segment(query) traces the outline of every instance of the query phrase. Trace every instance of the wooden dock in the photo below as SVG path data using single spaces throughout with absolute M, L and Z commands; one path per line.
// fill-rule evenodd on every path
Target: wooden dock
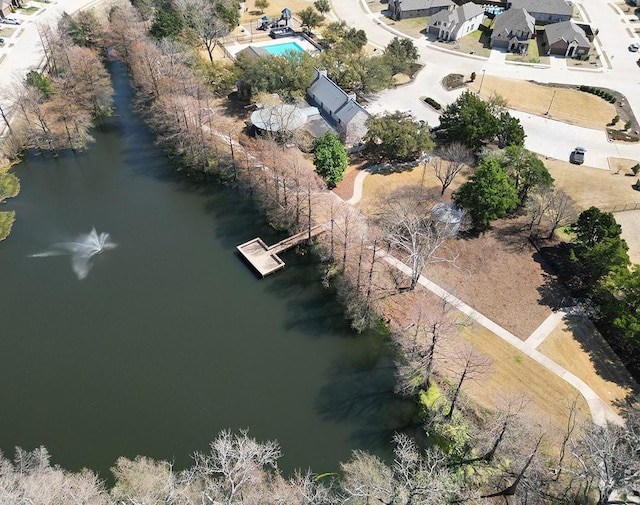
M 272 273 L 285 267 L 284 261 L 278 257 L 278 254 L 299 244 L 304 241 L 314 237 L 325 231 L 324 225 L 317 225 L 308 230 L 291 236 L 275 244 L 267 246 L 259 237 L 238 246 L 237 249 L 240 253 L 249 263 L 263 278 Z

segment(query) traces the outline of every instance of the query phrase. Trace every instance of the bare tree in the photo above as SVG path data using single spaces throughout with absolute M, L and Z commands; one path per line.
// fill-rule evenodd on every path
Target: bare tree
M 471 166 L 474 161 L 473 152 L 464 144 L 458 142 L 454 142 L 441 147 L 434 153 L 436 157 L 432 158 L 432 162 L 436 177 L 440 180 L 442 187 L 440 195 L 442 196 L 458 174 Z
M 395 447 L 393 464 L 389 467 L 377 457 L 355 450 L 350 462 L 340 465 L 344 475 L 342 488 L 347 498 L 347 502 L 359 505 L 379 503 L 390 505 L 439 505 L 450 502 L 457 494 L 458 488 L 452 474 L 447 467 L 445 455 L 436 448 L 421 452 L 410 438 L 402 433 L 394 436 Z
M 458 230 L 457 224 L 439 218 L 433 211 L 433 202 L 428 198 L 423 189 L 417 186 L 403 186 L 397 189 L 383 193 L 378 200 L 378 210 L 375 219 L 382 232 L 391 252 L 400 254 L 401 261 L 408 261 L 411 271 L 409 286 L 401 289 L 413 290 L 416 286 L 419 278 L 427 264 L 438 262 L 455 262 L 455 257 L 444 246 L 446 241 L 456 235 Z
M 275 468 L 277 461 L 282 455 L 279 446 L 276 441 L 259 442 L 248 436 L 248 431 L 242 431 L 237 435 L 225 429 L 211 444 L 209 453 L 202 453 L 198 452 L 194 454 L 195 467 L 194 471 L 198 475 L 205 478 L 212 488 L 222 493 L 224 501 L 228 504 L 233 503 L 237 495 L 242 492 L 250 492 L 254 484 L 262 482 L 265 478 L 264 471 L 268 468 Z
M 461 326 L 465 323 L 456 316 L 456 311 L 446 298 L 433 299 L 420 297 L 409 310 L 408 315 L 411 322 L 407 327 L 394 330 L 394 339 L 398 345 L 400 350 L 397 367 L 398 380 L 396 386 L 398 392 L 404 395 L 411 395 L 418 389 L 428 390 L 441 340 L 448 337 Z
M 449 362 L 453 369 L 458 371 L 459 375 L 453 394 L 447 414 L 445 415 L 445 419 L 451 419 L 463 385 L 468 380 L 474 381 L 485 375 L 490 371 L 492 364 L 491 360 L 486 356 L 481 354 L 474 348 L 464 344 L 455 354 L 449 357 Z

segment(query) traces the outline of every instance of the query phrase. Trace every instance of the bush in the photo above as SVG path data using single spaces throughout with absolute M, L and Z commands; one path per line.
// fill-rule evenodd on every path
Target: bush
M 631 120 L 628 120 L 626 123 L 625 121 L 624 130 L 629 130 L 632 126 L 632 122 Z
M 424 98 L 424 100 L 426 103 L 438 111 L 442 109 L 442 107 L 438 102 L 433 99 L 429 97 Z
M 617 115 L 612 119 L 610 124 L 613 126 L 613 125 L 617 124 L 620 118 L 619 119 L 619 115 Z
M 473 82 L 475 81 L 476 77 L 476 73 L 475 71 L 470 74 L 470 81 Z
M 631 168 L 633 175 L 636 176 L 638 175 L 638 172 L 640 172 L 640 163 L 638 163 L 632 167 Z

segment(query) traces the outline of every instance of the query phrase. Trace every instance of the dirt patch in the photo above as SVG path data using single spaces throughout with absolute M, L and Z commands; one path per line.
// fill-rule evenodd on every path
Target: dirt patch
M 448 91 L 449 91 L 463 87 L 465 83 L 463 74 L 449 74 L 443 78 L 442 83 L 443 87 Z
M 604 130 L 606 126 L 616 114 L 622 116 L 615 106 L 599 97 L 578 91 L 576 87 L 552 86 L 532 82 L 498 78 L 490 75 L 486 75 L 482 78 L 466 85 L 470 90 L 477 94 L 482 82 L 481 98 L 487 99 L 493 94 L 497 94 L 507 99 L 510 108 L 538 115 L 544 115 L 560 121 L 585 127 Z
M 605 401 L 612 407 L 616 408 L 637 385 L 629 373 L 621 364 L 618 358 L 593 325 L 586 317 L 577 315 L 569 315 L 545 340 L 538 348 L 538 350 L 581 379 L 588 385 Z

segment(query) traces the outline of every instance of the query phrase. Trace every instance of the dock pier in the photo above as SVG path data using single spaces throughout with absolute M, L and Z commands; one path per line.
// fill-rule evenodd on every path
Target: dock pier
M 272 273 L 283 268 L 285 264 L 278 254 L 295 246 L 306 240 L 310 239 L 325 231 L 324 225 L 316 225 L 309 230 L 293 235 L 275 244 L 268 246 L 259 237 L 237 246 L 237 250 L 247 261 L 263 278 Z

